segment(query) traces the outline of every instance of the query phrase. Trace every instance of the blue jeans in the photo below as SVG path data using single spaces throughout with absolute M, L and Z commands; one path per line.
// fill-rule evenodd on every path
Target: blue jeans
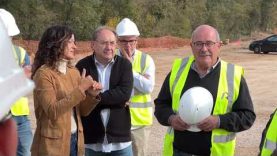
M 102 152 L 98 152 L 91 149 L 85 148 L 85 156 L 133 156 L 132 147 L 132 145 L 129 146 L 121 150 L 113 151 L 108 153 Z
M 72 134 L 71 135 L 71 141 L 70 152 L 70 156 L 77 156 L 78 151 L 77 144 L 78 143 L 77 132 L 76 132 Z
M 30 120 L 29 120 L 27 115 L 22 115 L 24 116 L 13 116 L 13 118 L 16 122 L 17 124 L 18 142 L 17 151 L 17 156 L 29 156 L 31 155 L 30 150 L 33 138 L 31 127 Z

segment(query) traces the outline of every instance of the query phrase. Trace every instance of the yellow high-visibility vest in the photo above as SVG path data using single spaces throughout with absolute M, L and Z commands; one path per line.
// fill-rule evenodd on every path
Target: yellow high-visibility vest
M 130 106 L 131 122 L 133 126 L 151 125 L 153 121 L 153 110 L 151 100 L 151 96 L 150 94 L 146 94 L 141 92 L 136 89 L 134 91 L 134 95 L 131 97 L 130 102 L 131 102 Z M 138 50 L 136 50 L 132 64 L 133 71 L 138 72 L 136 73 L 144 74 L 145 70 L 149 67 L 149 55 L 145 54 Z
M 29 115 L 29 111 L 28 98 L 26 97 L 22 97 L 20 98 L 12 105 L 11 110 L 12 115 L 17 116 L 25 115 Z M 24 60 L 26 53 L 26 51 L 21 47 L 13 45 L 13 52 L 17 62 L 18 62 L 19 66 L 22 66 L 24 64 Z
M 271 156 L 273 152 L 273 151 L 277 149 L 277 109 L 276 109 L 273 116 L 269 126 L 266 133 L 265 139 L 263 143 L 263 147 L 261 152 L 261 156 Z
M 152 95 L 143 93 L 136 89 L 134 89 L 134 94 L 131 98 L 130 101 L 131 103 L 129 107 L 130 108 L 131 122 L 132 126 L 152 125 L 153 119 L 153 109 L 151 101 L 151 96 Z M 135 54 L 133 59 L 132 66 L 133 71 L 138 72 L 136 73 L 144 74 L 146 69 L 149 67 L 150 62 L 150 56 L 138 50 L 136 50 Z M 119 50 L 117 50 L 116 54 L 119 54 Z
M 220 75 L 217 95 L 213 112 L 213 116 L 214 115 L 224 114 L 231 111 L 233 103 L 235 102 L 238 97 L 241 78 L 243 74 L 243 70 L 242 67 L 231 64 L 224 61 L 221 61 Z M 174 61 L 169 81 L 170 85 L 170 90 L 172 98 L 172 109 L 176 112 L 178 111 L 181 94 L 184 85 L 193 61 L 194 61 L 194 57 L 193 56 L 183 59 L 177 59 Z M 211 144 L 211 156 L 233 156 L 235 149 L 235 133 L 231 132 L 221 129 L 215 129 L 212 131 Z M 163 155 L 165 156 L 169 156 L 173 155 L 174 128 L 169 127 L 165 136 L 164 142 Z

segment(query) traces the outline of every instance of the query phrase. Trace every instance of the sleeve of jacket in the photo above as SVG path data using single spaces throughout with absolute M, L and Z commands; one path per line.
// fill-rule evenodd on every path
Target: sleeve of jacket
M 234 103 L 232 109 L 232 111 L 226 114 L 218 116 L 220 117 L 220 128 L 224 129 L 231 132 L 238 132 L 249 129 L 253 124 L 256 118 L 254 111 L 252 100 L 249 92 L 247 84 L 244 78 L 242 76 L 241 81 L 240 88 L 238 98 Z
M 94 97 L 90 95 L 87 95 L 85 100 L 82 101 L 79 106 L 80 110 L 81 117 L 82 116 L 88 116 L 90 113 L 97 105 L 100 101 L 100 97 L 98 98 L 99 97 Z
M 133 86 L 133 77 L 132 66 L 130 62 L 126 59 L 122 58 L 121 59 L 117 58 L 121 61 L 118 62 L 120 66 L 120 71 L 118 71 L 120 75 L 117 85 L 115 88 L 112 88 L 102 93 L 100 93 L 101 100 L 99 104 L 100 105 L 112 106 L 116 106 L 120 105 L 121 107 L 125 107 L 125 104 L 130 98 Z M 112 74 L 110 79 L 113 79 Z
M 57 116 L 61 116 L 66 112 L 71 111 L 72 108 L 77 105 L 83 100 L 85 99 L 85 96 L 77 86 L 71 93 L 70 93 L 66 95 L 61 99 L 57 99 L 56 92 L 54 85 L 55 82 L 52 77 L 47 74 L 48 71 L 40 70 L 38 70 L 35 75 L 34 80 L 36 87 L 34 91 L 35 93 L 34 97 L 35 96 L 39 97 L 37 103 L 38 104 L 42 107 L 45 113 L 48 117 L 50 119 L 55 120 L 59 117 Z
M 156 117 L 160 124 L 164 125 L 165 126 L 169 126 L 168 121 L 170 115 L 174 114 L 174 112 L 172 108 L 172 98 L 170 93 L 169 82 L 170 72 L 165 79 L 161 89 L 158 96 L 154 101 L 155 105 L 155 111 L 154 113 Z

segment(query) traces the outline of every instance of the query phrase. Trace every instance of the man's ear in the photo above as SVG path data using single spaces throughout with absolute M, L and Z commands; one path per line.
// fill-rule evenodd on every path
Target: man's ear
M 193 43 L 191 41 L 190 43 L 191 49 L 193 47 Z

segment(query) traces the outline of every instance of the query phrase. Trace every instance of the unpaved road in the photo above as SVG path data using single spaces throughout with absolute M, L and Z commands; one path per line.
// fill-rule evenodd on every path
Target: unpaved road
M 253 126 L 248 130 L 237 134 L 236 156 L 250 156 L 257 155 L 262 131 L 270 115 L 277 106 L 277 98 L 276 94 L 277 86 L 277 53 L 261 54 L 254 54 L 247 50 L 248 42 L 244 42 L 239 45 L 232 44 L 222 47 L 221 54 L 221 58 L 229 62 L 235 63 L 244 67 L 245 71 L 245 76 L 253 101 L 257 117 Z M 156 85 L 152 95 L 154 100 L 158 94 L 165 77 L 170 70 L 174 58 L 187 56 L 191 54 L 191 51 L 189 47 L 185 47 L 177 49 L 143 49 L 153 57 L 156 65 Z M 166 129 L 166 127 L 160 125 L 155 118 L 148 147 L 149 156 L 160 156 L 162 151 L 163 139 Z M 35 120 L 33 110 L 33 105 L 31 100 L 31 119 L 33 130 L 35 127 Z

